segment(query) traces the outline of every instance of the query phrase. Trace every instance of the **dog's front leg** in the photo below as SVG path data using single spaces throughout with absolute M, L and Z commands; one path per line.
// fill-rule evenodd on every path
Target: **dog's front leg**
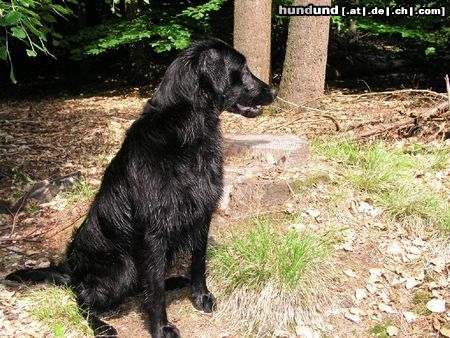
M 151 333 L 153 338 L 179 338 L 180 334 L 177 328 L 168 321 L 167 317 L 165 295 L 165 246 L 161 240 L 157 239 L 148 240 L 148 250 L 145 254 L 144 275 L 144 305 L 149 316 Z
M 206 264 L 205 260 L 206 256 L 207 242 L 210 219 L 209 219 L 198 241 L 194 245 L 192 253 L 191 276 L 191 289 L 193 306 L 198 310 L 209 313 L 215 309 L 216 305 L 216 299 L 209 291 L 206 285 Z

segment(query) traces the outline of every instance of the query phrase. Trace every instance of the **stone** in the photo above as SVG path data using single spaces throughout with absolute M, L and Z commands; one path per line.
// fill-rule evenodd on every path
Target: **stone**
M 435 313 L 440 313 L 445 312 L 446 308 L 446 305 L 444 300 L 438 299 L 433 299 L 429 301 L 428 302 L 426 305 L 427 309 Z
M 226 158 L 238 157 L 240 158 L 255 159 L 264 165 L 271 166 L 276 165 L 287 168 L 304 166 L 308 162 L 309 156 L 309 148 L 307 143 L 304 139 L 291 135 L 250 134 L 224 134 L 224 153 Z

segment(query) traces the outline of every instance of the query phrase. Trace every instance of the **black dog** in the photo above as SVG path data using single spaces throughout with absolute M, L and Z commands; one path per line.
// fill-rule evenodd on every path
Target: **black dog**
M 181 251 L 190 250 L 192 254 L 191 275 L 190 280 L 193 304 L 196 309 L 210 313 L 215 306 L 215 298 L 208 290 L 205 279 L 205 255 L 210 222 L 222 192 L 223 165 L 219 116 L 224 109 L 250 118 L 261 114 L 261 105 L 271 104 L 276 95 L 275 91 L 258 79 L 250 72 L 242 55 L 220 40 L 211 39 L 193 43 L 171 64 L 153 98 L 145 105 L 142 116 L 132 125 L 120 150 L 107 168 L 99 191 L 83 224 L 74 234 L 66 254 L 66 259 L 59 265 L 41 269 L 20 270 L 7 276 L 9 280 L 68 284 L 74 289 L 80 306 L 87 313 L 96 334 L 116 335 L 116 331 L 93 314 L 110 308 L 134 293 L 143 291 L 144 307 L 150 318 L 150 329 L 153 337 L 179 337 L 179 330 L 167 321 L 165 298 L 165 270 Z

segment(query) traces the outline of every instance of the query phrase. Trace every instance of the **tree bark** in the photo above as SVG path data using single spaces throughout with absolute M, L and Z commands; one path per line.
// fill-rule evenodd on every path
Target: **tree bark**
M 290 18 L 289 30 L 282 76 L 279 93 L 279 96 L 288 101 L 299 104 L 308 99 L 322 95 L 324 91 L 329 32 L 329 26 L 330 18 L 327 16 L 299 16 Z M 331 6 L 331 0 L 295 0 L 293 4 L 301 6 L 306 6 L 311 3 L 314 5 Z
M 146 45 L 144 41 L 138 41 L 131 44 L 128 48 L 131 62 L 130 79 L 132 83 L 139 85 L 144 84 L 149 71 L 150 63 L 149 58 L 147 54 Z M 125 12 L 126 18 L 130 21 L 134 21 L 136 18 L 142 5 L 141 0 L 132 0 L 128 3 L 125 2 Z
M 249 68 L 256 76 L 267 83 L 269 83 L 271 76 L 271 19 L 272 4 L 270 0 L 235 0 L 234 7 L 234 47 L 246 57 Z

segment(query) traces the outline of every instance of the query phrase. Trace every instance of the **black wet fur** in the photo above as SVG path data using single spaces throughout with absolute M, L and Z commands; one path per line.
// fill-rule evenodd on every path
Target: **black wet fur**
M 98 193 L 83 224 L 74 232 L 72 240 L 67 249 L 65 260 L 59 265 L 41 269 L 20 270 L 7 276 L 9 280 L 66 284 L 74 290 L 79 304 L 97 335 L 116 336 L 116 330 L 98 318 L 96 314 L 121 303 L 126 297 L 142 291 L 144 308 L 149 317 L 150 331 L 153 337 L 180 337 L 179 331 L 167 321 L 164 274 L 168 265 L 172 264 L 179 253 L 188 251 L 192 253 L 191 278 L 168 282 L 168 287 L 190 283 L 193 304 L 196 309 L 211 313 L 217 302 L 207 288 L 205 278 L 205 257 L 210 221 L 222 194 L 223 172 L 222 139 L 219 122 L 219 114 L 225 110 L 253 118 L 261 113 L 260 105 L 270 104 L 276 96 L 275 91 L 254 76 L 249 70 L 242 55 L 220 40 L 209 39 L 192 43 L 169 67 L 153 98 L 146 103 L 142 114 L 129 129 L 121 148 L 106 170 Z

